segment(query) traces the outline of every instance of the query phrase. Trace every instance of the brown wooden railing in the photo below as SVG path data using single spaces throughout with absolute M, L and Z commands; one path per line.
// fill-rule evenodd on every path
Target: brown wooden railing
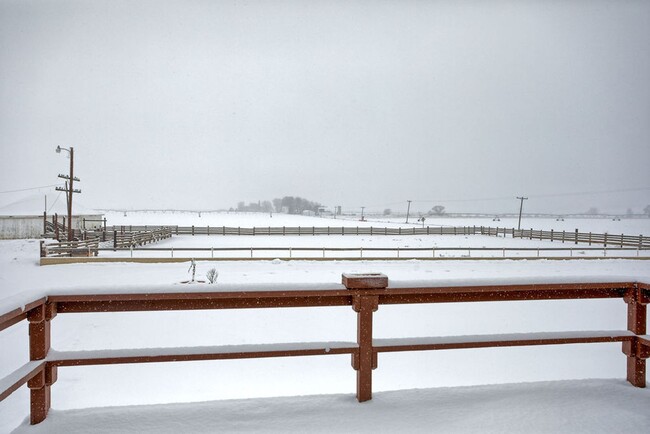
M 30 390 L 31 424 L 45 420 L 50 406 L 50 388 L 57 381 L 57 367 L 133 363 L 345 354 L 351 354 L 353 368 L 357 371 L 357 399 L 361 402 L 372 398 L 372 370 L 378 367 L 378 354 L 386 352 L 434 350 L 450 349 L 608 342 L 622 342 L 622 349 L 627 358 L 627 380 L 636 387 L 646 387 L 646 360 L 650 354 L 650 339 L 646 336 L 647 306 L 650 296 L 650 285 L 636 282 L 548 284 L 391 288 L 386 276 L 380 274 L 362 275 L 344 275 L 341 289 L 264 291 L 169 293 L 145 292 L 141 293 L 78 295 L 51 295 L 0 315 L 0 331 L 24 320 L 29 320 L 29 339 L 30 361 L 0 381 L 0 401 L 26 383 Z M 211 347 L 69 352 L 50 351 L 50 322 L 59 314 L 87 312 L 162 311 L 175 310 L 268 308 L 317 306 L 351 306 L 357 315 L 357 342 L 327 342 Z M 403 304 L 528 300 L 600 299 L 619 298 L 627 302 L 627 331 L 588 331 L 447 337 L 384 339 L 373 339 L 373 313 L 380 305 Z

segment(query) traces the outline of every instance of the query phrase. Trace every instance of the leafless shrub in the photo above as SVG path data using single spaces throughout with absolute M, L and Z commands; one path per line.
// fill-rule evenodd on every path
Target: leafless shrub
M 217 282 L 218 274 L 219 274 L 217 270 L 214 268 L 212 268 L 206 273 L 206 277 L 210 284 L 214 284 Z

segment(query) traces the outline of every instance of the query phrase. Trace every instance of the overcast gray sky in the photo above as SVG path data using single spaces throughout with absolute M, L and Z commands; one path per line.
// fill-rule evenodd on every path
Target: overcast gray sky
M 0 0 L 0 192 L 53 184 L 58 173 L 67 172 L 68 159 L 54 152 L 55 146 L 74 146 L 76 173 L 81 179 L 79 203 L 91 207 L 216 209 L 236 206 L 236 202 L 297 195 L 331 206 L 401 209 L 410 198 L 421 211 L 441 202 L 450 211 L 518 211 L 517 195 L 528 195 L 527 210 L 554 212 L 583 211 L 594 205 L 603 211 L 641 211 L 650 201 L 650 1 L 638 1 L 64 1 Z M 547 195 L 631 189 L 636 191 L 553 197 Z M 0 193 L 0 205 L 21 194 L 42 192 Z

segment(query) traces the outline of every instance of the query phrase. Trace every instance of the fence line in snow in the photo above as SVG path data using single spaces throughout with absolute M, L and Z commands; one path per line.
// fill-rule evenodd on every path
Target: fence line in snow
M 443 235 L 480 235 L 535 239 L 579 244 L 580 243 L 592 245 L 597 244 L 626 247 L 650 248 L 650 238 L 642 235 L 635 235 L 600 233 L 573 231 L 549 231 L 529 229 L 518 230 L 513 228 L 477 226 L 445 227 L 411 227 L 407 228 L 375 227 L 348 227 L 344 226 L 330 227 L 301 226 L 293 227 L 286 226 L 278 227 L 185 226 L 119 225 L 121 226 L 109 226 L 107 230 L 121 232 L 146 231 L 157 229 L 169 228 L 174 235 L 268 236 L 270 235 L 283 236 L 347 235 Z

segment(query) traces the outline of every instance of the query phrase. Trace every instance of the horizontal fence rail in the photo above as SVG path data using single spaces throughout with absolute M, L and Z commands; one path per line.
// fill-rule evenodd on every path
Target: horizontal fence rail
M 612 259 L 650 259 L 650 249 L 611 247 L 434 247 L 312 247 L 145 247 L 107 248 L 97 247 L 94 251 L 95 256 L 101 251 L 125 253 L 129 256 L 105 256 L 93 262 L 99 262 L 106 260 L 119 260 L 142 259 L 151 262 L 179 262 L 193 259 L 226 261 L 233 260 L 271 260 L 276 259 L 309 260 L 431 260 L 458 259 L 587 259 L 607 258 Z M 48 256 L 53 256 L 59 249 L 48 249 Z M 58 260 L 46 261 L 41 264 L 62 263 Z M 64 247 L 61 251 L 67 251 Z
M 36 300 L 21 308 L 0 314 L 0 331 L 25 320 L 29 321 L 29 345 L 30 361 L 0 381 L 0 401 L 25 384 L 30 388 L 31 424 L 45 420 L 50 406 L 50 389 L 57 379 L 58 368 L 75 366 L 159 362 L 350 354 L 353 367 L 357 373 L 357 400 L 363 402 L 372 398 L 372 371 L 378 367 L 378 354 L 389 352 L 439 350 L 534 345 L 550 345 L 605 342 L 620 342 L 627 359 L 627 381 L 637 387 L 646 387 L 646 360 L 650 355 L 650 340 L 646 334 L 647 306 L 650 296 L 650 285 L 636 282 L 548 284 L 390 288 L 387 277 L 381 274 L 361 275 L 343 274 L 341 289 L 262 291 L 250 290 L 235 292 L 145 293 L 53 295 Z M 92 312 L 115 312 L 298 307 L 314 307 L 319 306 L 351 306 L 357 317 L 357 342 L 324 342 L 179 348 L 137 349 L 101 351 L 61 352 L 50 349 L 51 322 L 58 314 Z M 376 339 L 373 334 L 373 314 L 381 305 L 494 301 L 600 299 L 621 298 L 627 305 L 627 330 L 613 331 L 587 331 L 414 338 Z

